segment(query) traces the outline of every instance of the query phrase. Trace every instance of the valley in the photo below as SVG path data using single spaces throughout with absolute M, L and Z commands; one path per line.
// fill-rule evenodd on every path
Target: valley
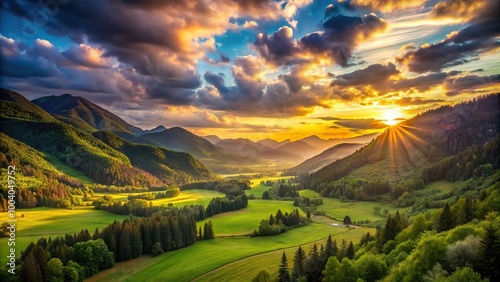
M 292 141 L 223 139 L 216 136 L 200 137 L 180 127 L 168 128 L 160 127 L 147 131 L 135 127 L 87 100 L 69 95 L 29 101 L 20 94 L 6 89 L 1 89 L 1 178 L 7 179 L 7 165 L 15 164 L 20 170 L 16 177 L 16 252 L 22 281 L 26 274 L 46 276 L 55 263 L 67 270 L 56 275 L 88 281 L 249 281 L 261 275 L 279 278 L 286 271 L 308 281 L 346 281 L 345 272 L 368 281 L 428 275 L 438 263 L 448 269 L 448 275 L 460 275 L 463 267 L 486 277 L 491 273 L 472 263 L 455 262 L 450 250 L 471 240 L 485 245 L 483 234 L 495 231 L 498 224 L 500 172 L 498 120 L 498 94 L 427 112 L 377 133 L 342 139 L 324 139 L 314 136 Z M 0 244 L 7 245 L 8 195 L 4 188 L 0 198 L 2 233 Z M 478 247 L 467 259 L 486 258 L 484 247 Z M 414 264 L 418 260 L 430 262 L 416 271 Z M 84 247 L 97 253 L 75 253 L 75 249 Z M 479 111 L 464 111 L 472 106 Z M 0 259 L 5 265 L 8 261 L 5 256 Z M 94 258 L 104 260 L 96 265 Z

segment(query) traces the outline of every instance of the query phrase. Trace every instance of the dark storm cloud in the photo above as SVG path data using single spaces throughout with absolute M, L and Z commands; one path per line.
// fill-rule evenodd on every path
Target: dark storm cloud
M 355 6 L 350 6 L 349 2 L 342 2 L 330 5 L 326 8 L 325 15 L 319 31 L 310 33 L 297 40 L 293 39 L 293 30 L 289 27 L 284 26 L 274 33 L 270 35 L 263 33 L 259 34 L 254 43 L 255 48 L 263 58 L 275 65 L 291 65 L 303 63 L 308 61 L 303 55 L 309 55 L 309 57 L 329 57 L 336 63 L 344 67 L 349 65 L 349 60 L 352 56 L 352 52 L 360 43 L 369 39 L 376 33 L 386 29 L 387 23 L 381 18 L 374 14 L 369 14 L 362 16 L 349 16 L 341 14 L 345 11 L 355 9 Z
M 290 27 L 284 26 L 274 33 L 269 36 L 265 33 L 258 36 L 254 42 L 254 45 L 259 53 L 263 57 L 268 61 L 272 62 L 277 65 L 282 65 L 295 64 L 301 62 L 300 58 L 295 57 L 296 53 L 300 51 L 294 39 L 292 38 L 293 34 L 293 30 Z
M 225 86 L 224 78 L 221 76 L 217 74 L 215 74 L 209 71 L 207 71 L 204 75 L 204 77 L 205 81 L 216 87 L 219 92 L 222 93 L 227 93 L 231 90 L 229 88 Z
M 373 14 L 369 14 L 362 17 L 339 15 L 332 16 L 323 23 L 324 32 L 314 32 L 307 35 L 300 39 L 303 49 L 312 53 L 317 53 L 321 54 L 328 53 L 336 63 L 342 66 L 347 66 L 353 50 L 359 43 L 372 37 L 374 33 L 384 30 L 388 26 L 384 20 Z
M 61 66 L 76 64 L 91 68 L 105 68 L 110 66 L 100 62 L 89 60 L 89 56 L 85 56 L 85 48 L 77 47 L 83 43 L 98 46 L 104 50 L 103 57 L 117 59 L 120 68 L 132 72 L 124 75 L 130 77 L 137 76 L 132 84 L 148 82 L 145 86 L 145 93 L 138 93 L 136 97 L 161 99 L 170 103 L 192 103 L 193 90 L 201 86 L 200 75 L 196 72 L 197 62 L 203 50 L 202 41 L 193 43 L 192 38 L 205 39 L 228 29 L 230 17 L 276 18 L 282 14 L 282 8 L 274 1 L 222 0 L 215 3 L 202 1 L 141 1 L 123 0 L 109 1 L 89 0 L 87 1 L 70 1 L 58 6 L 57 11 L 43 10 L 46 22 L 37 26 L 52 35 L 69 37 L 76 45 L 63 52 L 48 53 L 53 50 L 32 50 L 42 57 Z M 32 14 L 41 10 L 41 4 L 34 1 L 12 1 L 8 0 L 0 7 L 21 18 L 32 19 Z M 239 88 L 248 95 L 257 90 L 242 76 L 234 78 Z M 226 64 L 230 61 L 227 56 L 221 55 L 216 64 Z M 24 72 L 27 74 L 40 76 L 42 68 Z M 136 92 L 125 93 L 132 97 Z M 18 76 L 24 75 L 18 71 Z

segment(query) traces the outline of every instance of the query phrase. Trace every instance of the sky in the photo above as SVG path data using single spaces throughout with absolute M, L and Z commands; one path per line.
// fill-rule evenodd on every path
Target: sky
M 167 127 L 181 126 L 199 135 L 217 135 L 223 138 L 236 138 L 294 140 L 314 134 L 323 138 L 344 138 L 383 130 L 388 126 L 430 109 L 463 101 L 500 90 L 500 9 L 498 0 L 449 0 L 445 1 L 383 0 L 314 1 L 310 0 L 277 1 L 273 0 L 156 1 L 152 0 L 77 0 L 7 1 L 0 3 L 0 86 L 19 92 L 29 99 L 50 95 L 70 94 L 84 97 L 113 112 L 132 124 L 148 130 L 162 124 Z

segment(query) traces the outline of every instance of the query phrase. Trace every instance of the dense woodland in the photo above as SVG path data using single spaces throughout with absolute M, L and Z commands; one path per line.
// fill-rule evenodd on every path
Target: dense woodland
M 115 221 L 101 231 L 96 229 L 92 235 L 86 229 L 76 234 L 67 234 L 63 237 L 51 238 L 41 238 L 36 243 L 32 243 L 24 250 L 20 259 L 22 265 L 18 271 L 21 281 L 33 281 L 31 279 L 47 281 L 54 278 L 54 274 L 65 281 L 82 281 L 83 278 L 91 276 L 102 270 L 112 267 L 115 262 L 130 260 L 144 254 L 158 255 L 166 251 L 171 251 L 191 245 L 200 240 L 214 239 L 213 226 L 211 222 L 205 223 L 204 227 L 197 230 L 196 225 L 196 208 L 187 206 L 181 209 L 172 207 L 153 214 L 148 217 L 126 219 L 122 223 Z M 62 270 L 53 270 L 57 267 Z
M 500 207 L 498 200 L 499 182 L 485 190 L 486 197 L 476 203 L 468 198 L 460 198 L 452 205 L 447 204 L 436 213 L 428 212 L 409 219 L 398 212 L 393 215 L 389 215 L 383 228 L 378 229 L 376 234 L 366 233 L 358 244 L 343 242 L 340 247 L 329 237 L 325 246 L 318 248 L 315 244 L 307 256 L 300 247 L 295 253 L 293 260 L 289 265 L 285 255 L 281 258 L 278 281 L 328 281 L 337 282 L 354 281 L 400 281 L 498 281 L 500 277 L 500 218 L 498 214 Z M 269 274 L 263 271 L 252 281 L 265 281 Z

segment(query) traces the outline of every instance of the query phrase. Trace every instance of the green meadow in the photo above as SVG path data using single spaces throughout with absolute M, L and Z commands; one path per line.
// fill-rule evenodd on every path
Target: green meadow
M 319 240 L 324 240 L 330 233 L 338 241 L 344 239 L 357 241 L 365 232 L 375 232 L 370 228 L 361 228 L 349 230 L 348 228 L 334 227 L 320 223 L 314 223 L 305 227 L 293 229 L 277 236 L 265 237 L 249 237 L 217 238 L 213 240 L 201 241 L 192 246 L 163 254 L 153 258 L 142 257 L 137 259 L 137 263 L 126 264 L 119 263 L 114 267 L 90 278 L 88 281 L 190 281 L 198 277 L 203 281 L 209 281 L 210 277 L 215 274 L 223 276 L 228 275 L 232 268 L 220 268 L 232 263 L 245 263 L 245 258 L 252 262 L 252 268 L 259 271 L 268 267 L 272 268 L 276 265 L 274 261 L 275 253 L 268 253 L 274 251 L 283 250 L 302 245 L 310 244 Z M 254 256 L 263 253 L 272 255 L 270 259 L 259 262 L 259 258 L 250 259 Z M 247 281 L 252 279 L 253 271 L 243 278 L 235 281 Z M 207 279 L 201 276 L 214 270 Z M 217 225 L 214 225 L 215 232 L 217 229 Z
M 332 234 L 339 244 L 343 239 L 357 242 L 365 232 L 374 233 L 374 229 L 362 227 L 354 229 L 330 226 L 331 220 L 325 217 L 313 216 L 314 222 L 307 226 L 290 230 L 277 236 L 252 238 L 245 236 L 257 228 L 262 219 L 267 219 L 279 209 L 284 213 L 296 208 L 291 201 L 283 201 L 254 199 L 249 201 L 248 207 L 237 211 L 223 213 L 197 223 L 199 227 L 209 220 L 213 222 L 216 239 L 198 242 L 192 246 L 163 254 L 157 257 L 142 256 L 135 260 L 119 263 L 112 268 L 91 277 L 88 281 L 114 281 L 119 280 L 142 281 L 148 280 L 159 281 L 190 281 L 194 279 L 198 281 L 249 281 L 261 270 L 267 270 L 272 276 L 276 275 L 281 254 L 284 250 L 291 261 L 296 248 L 301 244 L 307 252 L 314 242 L 323 243 L 328 235 Z M 19 254 L 29 243 L 43 237 L 55 236 L 78 232 L 84 227 L 91 233 L 97 228 L 101 229 L 115 220 L 122 220 L 127 217 L 93 209 L 92 207 L 81 207 L 70 210 L 64 209 L 39 208 L 18 211 L 16 249 Z M 324 211 L 329 217 L 341 219 L 347 214 L 354 220 L 383 220 L 383 216 L 374 213 L 374 207 L 388 208 L 391 212 L 395 211 L 392 207 L 370 202 L 342 202 L 336 199 L 323 198 L 325 204 L 318 206 L 318 210 Z M 188 190 L 173 198 L 153 200 L 153 205 L 158 205 L 171 203 L 177 206 L 196 204 L 207 205 L 213 197 L 224 196 L 220 192 L 207 190 Z M 246 192 L 260 193 L 270 188 L 270 186 L 260 185 L 260 181 L 286 179 L 286 177 L 264 177 L 260 179 L 253 179 L 252 190 Z M 115 201 L 125 201 L 130 193 L 96 193 L 95 196 L 111 195 Z M 310 197 L 319 197 L 318 193 L 308 190 L 303 190 L 299 194 Z M 0 220 L 7 221 L 6 214 L 0 214 Z M 7 245 L 6 239 L 0 241 L 2 247 Z M 7 260 L 2 258 L 2 263 Z
M 294 246 L 289 248 L 281 249 L 247 257 L 233 262 L 216 269 L 196 278 L 194 281 L 202 282 L 203 281 L 251 281 L 261 270 L 265 270 L 270 273 L 271 277 L 277 277 L 279 265 L 283 251 L 285 251 L 289 263 L 289 267 L 291 267 L 293 262 L 293 257 L 298 247 Z M 352 241 L 356 242 L 360 240 L 361 236 L 367 232 L 372 232 L 373 230 L 362 228 L 350 230 L 346 232 L 344 228 L 331 232 L 333 240 L 336 240 L 339 247 L 344 238 L 347 242 Z M 325 238 L 317 241 L 304 244 L 302 246 L 307 255 L 315 242 L 319 245 L 327 243 Z
M 453 184 L 452 182 L 446 181 L 438 181 L 430 183 L 424 187 L 426 188 L 424 189 L 429 190 L 436 189 L 443 193 L 447 193 L 447 192 L 451 191 Z
M 353 222 L 358 221 L 370 221 L 374 223 L 378 221 L 385 221 L 386 217 L 382 214 L 385 208 L 391 213 L 395 213 L 397 209 L 389 205 L 385 205 L 380 203 L 363 201 L 357 202 L 348 201 L 344 202 L 338 199 L 330 198 L 323 198 L 323 205 L 319 205 L 317 208 L 318 211 L 322 211 L 330 217 L 342 221 L 347 214 Z M 321 197 L 319 193 L 311 190 L 303 190 L 299 192 L 301 196 L 312 197 Z M 375 212 L 375 207 L 380 207 L 380 213 Z M 400 212 L 404 212 L 404 210 L 400 210 Z
M 293 177 L 289 176 L 270 176 L 268 177 L 264 177 L 256 178 L 251 180 L 252 184 L 251 186 L 251 190 L 247 190 L 245 191 L 247 195 L 253 194 L 256 198 L 261 198 L 263 192 L 268 190 L 273 187 L 260 184 L 261 181 L 265 181 L 269 180 L 275 182 L 278 180 L 284 180 L 289 181 L 287 180 Z
M 208 190 L 195 189 L 191 190 L 185 190 L 181 192 L 178 196 L 171 198 L 165 198 L 152 200 L 153 205 L 166 205 L 171 203 L 175 206 L 196 205 L 198 204 L 207 206 L 211 199 L 215 197 L 223 197 L 224 194 L 216 191 Z M 129 195 L 137 195 L 147 193 L 145 192 L 139 192 L 137 193 L 95 193 L 94 196 L 97 197 L 101 197 L 107 195 L 112 197 L 114 201 L 127 201 Z M 158 193 L 163 191 L 154 191 L 150 193 Z
M 288 212 L 294 209 L 298 209 L 298 207 L 294 207 L 292 201 L 276 201 L 255 199 L 257 200 L 250 200 L 248 205 L 246 208 L 236 211 L 219 214 L 198 223 L 198 225 L 202 225 L 207 221 L 211 220 L 214 225 L 214 231 L 216 236 L 242 235 L 249 234 L 253 231 L 258 228 L 259 224 L 262 219 L 269 219 L 270 214 L 276 214 L 279 208 L 283 213 Z
M 16 243 L 15 247 L 18 255 L 33 241 L 37 241 L 40 237 L 55 237 L 69 233 L 75 233 L 87 228 L 92 235 L 96 227 L 102 229 L 115 220 L 121 221 L 129 216 L 117 215 L 104 211 L 92 209 L 94 207 L 80 207 L 72 209 L 60 209 L 41 207 L 32 209 L 18 209 L 16 212 Z M 4 251 L 7 247 L 7 238 L 0 238 L 0 248 Z M 8 213 L 0 213 L 0 222 L 7 222 Z M 1 255 L 0 260 L 3 266 L 7 262 L 7 258 Z

